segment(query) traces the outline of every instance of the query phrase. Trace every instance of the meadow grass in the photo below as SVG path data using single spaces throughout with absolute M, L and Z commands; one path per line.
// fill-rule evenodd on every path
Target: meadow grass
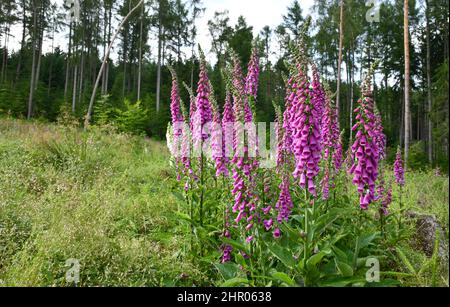
M 172 177 L 168 162 L 168 153 L 164 144 L 140 137 L 127 136 L 93 128 L 87 133 L 74 128 L 12 120 L 0 120 L 0 281 L 7 286 L 54 286 L 67 285 L 65 277 L 67 259 L 77 259 L 81 265 L 79 286 L 151 286 L 196 285 L 204 283 L 206 279 L 196 267 L 183 259 L 182 250 L 187 241 L 173 215 L 177 208 L 177 201 L 171 192 Z
M 189 231 L 187 226 L 178 220 L 176 213 L 183 204 L 173 192 L 176 182 L 169 161 L 169 154 L 165 144 L 142 137 L 117 134 L 112 127 L 92 127 L 86 132 L 75 127 L 0 118 L 0 286 L 72 286 L 66 281 L 67 259 L 76 259 L 80 264 L 80 286 L 197 286 L 218 284 L 212 263 L 205 267 L 188 255 Z M 447 176 L 437 176 L 431 171 L 409 172 L 406 176 L 407 183 L 403 195 L 404 204 L 408 210 L 435 215 L 443 228 L 445 239 L 448 245 L 448 195 L 449 181 Z M 412 265 L 418 268 L 427 259 L 423 253 L 405 240 L 401 245 Z M 429 274 L 415 278 L 400 278 L 404 285 L 418 286 L 431 284 Z M 389 269 L 399 272 L 408 271 L 398 258 Z M 394 201 L 391 210 L 397 211 L 398 190 L 394 187 Z M 448 286 L 448 277 L 443 273 L 438 281 L 439 285 Z M 415 231 L 411 228 L 407 235 L 412 239 Z M 354 194 L 349 185 L 350 195 Z

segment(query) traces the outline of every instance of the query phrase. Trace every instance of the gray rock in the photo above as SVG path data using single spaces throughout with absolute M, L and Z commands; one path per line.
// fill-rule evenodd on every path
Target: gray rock
M 434 215 L 428 215 L 410 211 L 406 212 L 407 217 L 415 221 L 416 231 L 416 236 L 413 238 L 417 246 L 422 249 L 425 254 L 430 258 L 433 254 L 436 237 L 436 231 L 440 232 L 439 233 L 439 247 L 438 254 L 441 259 L 441 264 L 444 261 L 448 263 L 448 242 L 445 237 L 445 233 L 437 219 Z

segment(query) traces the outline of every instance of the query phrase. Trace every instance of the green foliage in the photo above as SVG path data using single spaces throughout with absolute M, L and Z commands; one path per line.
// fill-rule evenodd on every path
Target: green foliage
M 120 131 L 128 133 L 140 134 L 144 133 L 147 124 L 148 118 L 148 111 L 143 108 L 141 101 L 137 101 L 136 103 L 132 104 L 129 100 L 125 99 L 124 104 L 124 110 L 118 109 L 115 110 L 116 115 L 114 121 Z
M 119 134 L 105 134 L 93 125 L 84 133 L 74 128 L 0 119 L 0 187 L 0 278 L 3 286 L 73 286 L 65 280 L 67 259 L 79 259 L 81 267 L 79 286 L 197 286 L 209 284 L 208 277 L 195 266 L 187 260 L 180 248 L 187 239 L 176 222 L 168 219 L 172 211 L 176 210 L 177 203 L 170 190 L 166 147 L 162 144 L 136 137 L 130 137 Z

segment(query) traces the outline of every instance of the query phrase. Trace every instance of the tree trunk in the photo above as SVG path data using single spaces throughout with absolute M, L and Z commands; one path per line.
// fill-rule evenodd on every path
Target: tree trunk
M 35 86 L 34 85 L 35 81 L 36 65 L 36 48 L 37 28 L 37 18 L 36 1 L 33 1 L 33 27 L 32 48 L 32 54 L 33 52 L 32 61 L 32 67 L 30 84 L 30 88 L 28 105 L 27 120 L 31 119 L 33 107 L 33 98 Z
M 158 31 L 158 49 L 157 76 L 156 95 L 156 112 L 159 112 L 160 108 L 160 96 L 161 76 L 161 58 L 162 38 L 162 30 L 161 19 L 159 20 Z M 161 13 L 162 12 L 158 13 L 161 14 Z
M 5 36 L 4 42 L 3 55 L 2 63 L 1 74 L 0 83 L 6 82 L 5 81 L 6 69 L 7 65 L 8 55 L 8 43 L 9 29 L 9 25 L 5 26 L 7 27 L 4 32 Z
M 45 14 L 44 16 L 44 11 L 45 9 L 43 3 L 40 5 L 42 5 L 40 14 L 39 27 L 39 36 L 38 40 L 39 44 L 38 55 L 38 59 L 36 72 L 35 81 L 35 89 L 36 91 L 38 85 L 40 74 L 41 63 L 42 57 L 42 48 L 44 36 L 45 27 L 44 22 Z
M 25 0 L 23 0 L 22 3 L 22 34 L 21 45 L 19 55 L 18 63 L 16 71 L 16 76 L 13 88 L 14 89 L 19 80 L 20 77 L 21 67 L 23 56 L 23 51 L 25 46 L 26 32 L 26 13 Z
M 78 94 L 79 98 L 78 99 L 79 103 L 82 103 L 83 90 L 84 80 L 84 74 L 85 58 L 85 54 L 84 49 L 85 49 L 83 41 L 81 47 L 81 59 L 79 77 L 79 85 Z M 83 32 L 83 39 L 84 41 L 84 34 Z
M 405 169 L 406 172 L 409 155 L 410 136 L 411 134 L 410 130 L 411 126 L 410 121 L 411 120 L 410 115 L 410 62 L 409 39 L 409 5 L 408 0 L 404 0 L 404 35 L 405 69 L 405 75 L 404 79 L 405 87 L 404 91 L 405 101 L 405 147 L 404 151 Z
M 432 164 L 433 162 L 432 137 L 432 123 L 431 119 L 432 103 L 432 92 L 431 85 L 432 87 L 431 78 L 431 63 L 430 56 L 431 52 L 430 47 L 429 9 L 429 2 L 430 1 L 426 0 L 426 43 L 427 47 L 426 48 L 426 62 L 427 84 L 427 118 L 428 123 L 427 128 L 427 151 L 429 163 Z
M 354 84 L 353 86 L 354 80 L 354 55 L 353 42 L 351 45 L 351 56 L 350 75 L 350 127 L 350 137 L 349 144 L 352 144 L 353 136 L 353 129 L 352 131 L 353 123 L 353 111 L 354 105 L 353 101 L 354 97 Z
M 70 63 L 72 44 L 72 32 L 73 22 L 70 22 L 69 31 L 69 41 L 67 57 L 66 62 L 66 69 L 65 84 L 64 95 L 64 99 L 66 102 L 68 89 L 70 70 Z
M 343 31 L 344 5 L 344 0 L 340 0 L 340 15 L 339 36 L 339 56 L 338 63 L 337 82 L 336 103 L 336 111 L 338 120 L 339 120 L 340 106 L 340 96 L 341 74 L 342 57 L 343 39 Z
M 76 99 L 77 85 L 77 81 L 78 65 L 75 65 L 74 72 L 73 90 L 72 97 L 72 113 L 75 114 L 76 108 Z
M 141 16 L 140 27 L 139 46 L 138 74 L 137 89 L 137 100 L 140 101 L 141 97 L 141 88 L 142 68 L 142 58 L 143 38 L 142 40 L 143 32 L 143 28 L 144 8 L 144 4 L 142 7 Z

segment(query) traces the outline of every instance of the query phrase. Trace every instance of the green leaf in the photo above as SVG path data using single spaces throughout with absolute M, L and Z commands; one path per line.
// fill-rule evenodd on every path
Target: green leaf
M 328 254 L 323 251 L 320 251 L 320 252 L 312 256 L 307 260 L 306 264 L 308 268 L 310 268 L 314 267 L 319 263 L 322 261 L 323 257 L 324 257 Z
M 222 276 L 224 280 L 229 280 L 236 277 L 236 276 L 239 271 L 239 269 L 237 265 L 233 263 L 216 263 L 215 266 L 218 270 Z
M 239 253 L 235 254 L 235 259 L 236 263 L 244 267 L 246 266 L 245 258 Z
M 332 247 L 332 248 L 335 255 L 340 261 L 346 262 L 348 261 L 348 257 L 346 253 L 337 247 L 335 246 Z
M 354 278 L 342 277 L 337 277 L 339 278 L 334 278 L 326 280 L 320 283 L 319 285 L 323 287 L 343 287 L 348 286 L 355 283 L 365 283 L 366 281 L 365 279 L 353 277 Z
M 353 270 L 351 266 L 343 262 L 336 260 L 336 267 L 342 275 L 342 276 L 346 277 L 350 277 L 353 276 Z
M 243 278 L 236 278 L 229 279 L 224 282 L 219 286 L 222 287 L 232 287 L 239 286 L 245 284 L 243 285 L 248 285 L 249 281 L 247 279 Z
M 174 191 L 173 190 L 172 194 L 174 197 L 183 202 L 186 201 L 185 197 L 180 192 Z
M 293 287 L 297 285 L 296 284 L 286 273 L 276 271 L 271 274 L 273 278 L 286 284 L 289 286 Z
M 378 237 L 379 234 L 377 233 L 372 233 L 374 234 L 362 235 L 358 238 L 359 246 L 359 248 L 360 250 L 370 245 L 374 239 Z
M 196 222 L 191 219 L 187 214 L 180 212 L 175 212 L 174 214 L 179 218 L 188 222 L 194 225 L 196 225 Z
M 294 267 L 296 262 L 292 255 L 290 254 L 288 250 L 284 249 L 278 245 L 276 244 L 275 244 L 268 247 L 271 253 L 282 262 L 285 266 L 289 268 L 293 268 Z

